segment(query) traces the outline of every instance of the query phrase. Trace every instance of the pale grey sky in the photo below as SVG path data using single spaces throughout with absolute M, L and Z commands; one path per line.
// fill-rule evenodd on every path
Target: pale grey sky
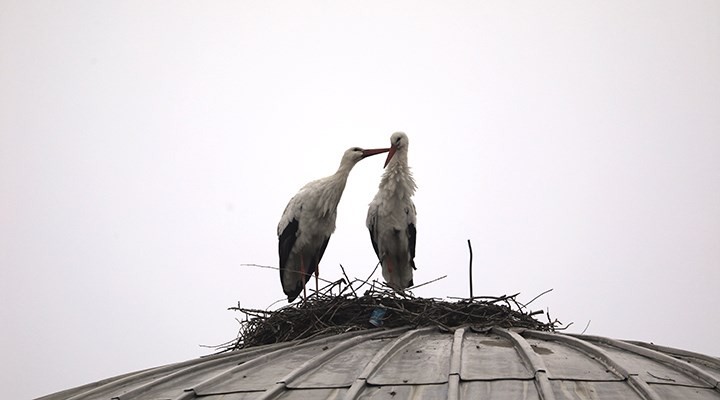
M 474 244 L 475 292 L 489 296 L 521 292 L 525 301 L 548 289 L 555 290 L 533 303 L 580 332 L 591 319 L 588 333 L 657 343 L 719 356 L 720 248 L 720 3 L 716 1 L 555 2 L 457 1 L 257 1 L 0 1 L 0 321 L 0 383 L 7 398 L 31 398 L 123 373 L 208 354 L 199 344 L 216 344 L 233 338 L 237 329 L 233 304 L 262 309 L 283 296 L 277 271 L 240 267 L 242 263 L 277 265 L 276 225 L 288 200 L 305 182 L 333 173 L 345 148 L 387 146 L 391 132 L 404 130 L 410 138 L 409 159 L 417 181 L 418 236 L 416 284 L 448 274 L 446 279 L 415 291 L 417 296 L 467 296 L 467 238 Z M 339 278 L 341 262 L 352 276 L 367 276 L 376 261 L 363 221 L 382 172 L 382 157 L 373 157 L 355 166 L 339 208 L 338 226 L 321 264 L 324 278 Z

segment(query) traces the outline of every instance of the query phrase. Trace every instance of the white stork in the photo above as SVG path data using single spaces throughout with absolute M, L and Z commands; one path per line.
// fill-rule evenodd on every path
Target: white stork
M 385 163 L 385 171 L 379 185 L 379 190 L 369 206 L 366 223 L 369 230 L 373 247 L 382 265 L 382 274 L 389 286 L 396 290 L 403 290 L 414 285 L 413 276 L 416 239 L 416 209 L 411 197 L 416 189 L 416 185 L 407 162 L 407 157 L 409 141 L 407 135 L 402 132 L 397 132 L 391 135 L 391 147 Z
M 354 147 L 345 151 L 338 169 L 333 175 L 313 181 L 305 185 L 289 202 L 284 211 L 277 228 L 279 240 L 279 264 L 281 284 L 289 302 L 294 301 L 302 290 L 305 294 L 305 285 L 314 272 L 316 279 L 316 290 L 318 285 L 319 263 L 324 253 L 331 235 L 334 231 L 338 205 L 345 187 L 350 172 L 357 162 L 369 156 L 386 152 L 391 149 L 363 149 Z

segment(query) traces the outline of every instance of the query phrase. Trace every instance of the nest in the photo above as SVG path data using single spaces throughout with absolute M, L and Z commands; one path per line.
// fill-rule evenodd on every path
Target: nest
M 286 306 L 275 311 L 267 311 L 236 307 L 230 309 L 245 313 L 245 319 L 239 320 L 240 328 L 237 338 L 217 347 L 222 351 L 231 351 L 256 346 L 375 328 L 379 326 L 390 328 L 405 326 L 421 327 L 434 326 L 450 331 L 461 326 L 469 326 L 475 329 L 487 329 L 491 327 L 514 328 L 523 328 L 546 331 L 558 331 L 559 321 L 553 321 L 541 322 L 532 317 L 544 311 L 529 312 L 526 306 L 518 302 L 515 295 L 495 297 L 479 297 L 449 301 L 432 298 L 417 298 L 406 291 L 399 293 L 376 281 L 371 284 L 356 279 L 337 293 L 333 293 L 333 289 L 340 287 L 346 280 L 334 282 L 300 302 Z M 371 287 L 362 295 L 358 295 L 359 289 L 366 284 Z M 357 288 L 353 287 L 358 283 L 362 284 Z

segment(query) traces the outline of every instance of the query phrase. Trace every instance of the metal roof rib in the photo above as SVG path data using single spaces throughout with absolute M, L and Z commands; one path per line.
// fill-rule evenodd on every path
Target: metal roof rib
M 217 360 L 226 361 L 227 358 L 236 358 L 249 357 L 267 350 L 265 346 L 240 354 L 227 353 L 210 356 L 205 358 L 192 360 L 144 370 L 138 372 L 133 374 L 124 375 L 118 379 L 113 379 L 104 384 L 74 395 L 66 400 L 81 400 L 100 393 L 118 389 L 127 384 L 136 382 L 143 379 L 149 379 L 154 375 L 172 371 L 187 366 L 191 366 L 188 368 L 198 368 L 198 365 L 207 365 L 205 363 Z M 283 343 L 277 347 L 287 347 L 287 344 Z M 151 384 L 161 378 L 159 378 L 147 383 Z
M 676 400 L 720 400 L 720 359 L 682 350 L 588 335 L 578 335 L 519 328 L 498 328 L 476 329 L 471 326 L 457 327 L 454 332 L 433 326 L 424 327 L 404 326 L 396 329 L 375 328 L 242 349 L 126 374 L 45 396 L 37 400 L 148 400 L 152 399 L 197 400 L 341 399 L 440 399 L 459 400 L 480 398 L 540 400 L 571 399 Z
M 450 371 L 448 378 L 448 400 L 458 400 L 460 397 L 460 371 L 461 365 L 462 347 L 465 330 L 465 328 L 458 328 L 454 334 L 451 356 Z
M 68 400 L 80 400 L 85 399 L 102 392 L 115 390 L 113 388 L 119 388 L 126 384 L 135 382 L 138 380 L 166 370 L 170 370 L 174 369 L 174 366 L 168 366 L 164 367 L 156 368 L 125 376 L 119 379 L 113 380 L 105 384 L 77 394 L 67 399 Z
M 224 363 L 233 362 L 246 358 L 252 357 L 268 350 L 265 348 L 251 349 L 247 351 L 241 351 L 237 354 L 229 353 L 225 354 L 225 357 L 216 357 L 200 362 L 195 362 L 194 364 L 153 380 L 145 384 L 136 387 L 120 395 L 112 397 L 112 400 L 119 400 L 132 399 L 133 397 L 141 395 L 156 387 L 161 384 L 185 375 L 216 365 Z M 277 345 L 277 349 L 288 348 L 292 343 L 282 343 Z
M 696 358 L 714 366 L 716 368 L 720 369 L 720 358 L 699 353 L 655 344 L 631 340 L 624 340 L 624 342 L 636 345 L 660 352 L 669 354 L 673 356 Z
M 532 349 L 529 343 L 519 334 L 513 331 L 501 328 L 493 327 L 491 331 L 510 340 L 520 355 L 522 359 L 531 369 L 534 372 L 536 387 L 541 400 L 556 400 L 547 376 L 547 370 L 544 362 Z
M 309 338 L 304 340 L 299 344 L 296 342 L 287 342 L 288 345 L 280 349 L 259 356 L 251 360 L 232 368 L 222 372 L 197 384 L 191 388 L 186 388 L 184 393 L 174 400 L 188 400 L 197 397 L 196 392 L 209 387 L 215 383 L 233 375 L 235 373 L 271 361 L 280 356 L 288 352 L 294 351 L 308 347 L 317 346 L 319 341 L 324 341 L 328 343 L 341 341 L 349 337 L 357 336 L 368 333 L 370 331 L 356 331 L 320 339 Z
M 708 384 L 717 391 L 720 392 L 720 381 L 712 375 L 701 369 L 689 363 L 677 359 L 661 352 L 645 347 L 618 340 L 603 337 L 587 335 L 571 335 L 592 341 L 609 345 L 624 350 L 664 363 L 688 374 L 694 376 Z
M 286 389 L 286 384 L 290 382 L 306 372 L 322 365 L 322 363 L 344 351 L 365 341 L 373 339 L 377 337 L 400 332 L 408 329 L 406 326 L 385 331 L 381 331 L 363 335 L 356 336 L 348 339 L 338 344 L 331 349 L 315 356 L 298 367 L 285 376 L 272 387 L 267 390 L 258 400 L 267 400 L 272 399 L 279 395 L 282 391 Z
M 628 383 L 641 398 L 647 400 L 660 400 L 658 394 L 645 382 L 636 375 L 630 372 L 606 352 L 597 346 L 574 337 L 562 334 L 530 330 L 523 331 L 523 336 L 531 337 L 544 340 L 552 340 L 569 345 L 592 356 L 599 362 L 616 373 L 620 375 L 628 381 Z
M 365 367 L 361 373 L 353 383 L 343 399 L 348 400 L 356 400 L 366 383 L 368 377 L 379 367 L 393 354 L 412 339 L 421 334 L 437 329 L 437 327 L 427 327 L 423 328 L 411 330 L 400 336 L 377 353 Z

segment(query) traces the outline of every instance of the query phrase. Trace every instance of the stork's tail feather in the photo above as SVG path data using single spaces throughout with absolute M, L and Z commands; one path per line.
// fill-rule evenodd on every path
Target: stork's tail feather
M 302 286 L 298 281 L 298 284 L 295 289 L 294 289 L 290 291 L 285 290 L 284 293 L 287 295 L 288 303 L 292 303 L 300 294 L 302 291 Z

